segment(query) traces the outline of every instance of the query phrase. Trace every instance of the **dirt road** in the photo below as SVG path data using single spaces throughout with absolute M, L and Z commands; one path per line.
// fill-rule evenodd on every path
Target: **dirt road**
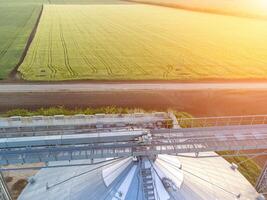
M 77 83 L 69 84 L 71 83 L 60 84 L 62 83 L 54 84 L 24 84 L 26 83 L 18 84 L 0 84 L 0 93 L 8 93 L 31 92 L 90 92 L 95 91 L 93 92 L 116 91 L 137 91 L 141 90 L 152 91 L 160 91 L 165 90 L 163 91 L 174 90 L 184 91 L 197 90 L 267 90 L 267 83 L 257 83 L 252 83 Z
M 63 84 L 59 83 L 55 84 L 28 84 L 23 83 L 19 84 L 0 84 L 0 112 L 15 108 L 26 108 L 33 109 L 43 107 L 57 106 L 61 105 L 72 108 L 79 107 L 95 107 L 112 105 L 124 107 L 138 107 L 146 109 L 153 109 L 157 110 L 170 108 L 181 111 L 185 111 L 197 116 L 211 116 L 234 115 L 261 114 L 267 114 L 267 83 L 183 83 L 85 83 Z

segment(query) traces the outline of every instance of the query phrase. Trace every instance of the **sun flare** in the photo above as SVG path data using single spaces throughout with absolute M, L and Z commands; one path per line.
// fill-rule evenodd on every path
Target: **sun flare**
M 262 0 L 252 1 L 250 0 L 248 4 L 249 7 L 256 12 L 263 13 L 261 14 L 266 14 L 267 10 L 267 0 Z

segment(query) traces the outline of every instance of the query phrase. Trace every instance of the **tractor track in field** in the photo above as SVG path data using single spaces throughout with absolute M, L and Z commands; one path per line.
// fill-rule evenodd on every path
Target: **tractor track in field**
M 59 24 L 60 30 L 60 37 L 62 46 L 64 53 L 64 61 L 65 65 L 67 68 L 67 69 L 72 77 L 78 76 L 77 75 L 77 74 L 72 68 L 70 65 L 69 60 L 68 50 L 66 44 L 63 33 L 62 28 L 62 23 Z
M 130 68 L 125 66 L 119 62 L 116 62 L 119 64 L 117 64 L 121 70 L 122 70 L 127 74 L 131 74 L 133 73 L 131 69 Z M 106 65 L 105 66 L 105 67 L 109 75 L 114 75 L 113 71 L 112 70 L 109 66 L 109 64 L 108 64 Z M 117 27 L 113 25 L 115 24 L 111 22 L 113 21 L 108 21 L 110 22 L 109 25 L 111 27 Z M 86 20 L 86 14 L 83 12 L 81 12 L 81 13 Z M 114 57 L 114 61 L 116 59 L 118 61 L 120 60 L 116 57 Z M 88 31 L 86 28 L 86 32 L 88 33 Z M 105 19 L 106 21 L 109 19 Z M 123 50 L 121 53 L 123 54 Z M 101 61 L 103 62 L 102 59 Z M 138 65 L 137 67 L 139 67 Z
M 104 64 L 104 66 L 106 69 L 108 75 L 113 76 L 115 75 L 112 69 L 109 65 L 110 64 L 106 62 L 103 58 L 99 57 L 98 56 L 98 60 Z M 131 71 L 129 71 L 129 68 L 121 66 L 121 69 L 127 72 L 131 73 Z M 88 30 L 86 29 L 84 30 L 78 29 L 82 32 L 86 32 L 88 35 Z M 86 15 L 84 12 L 81 12 L 82 16 L 86 17 L 85 18 L 85 20 L 87 16 Z M 92 52 L 93 50 L 94 54 L 96 54 L 98 53 L 94 50 L 96 49 L 92 49 Z M 111 23 L 113 22 L 110 22 L 110 26 L 114 26 L 113 27 L 115 26 Z
M 35 58 L 36 60 L 37 55 L 37 51 L 39 47 L 40 42 L 40 38 L 36 38 L 36 45 L 34 49 L 33 50 L 33 56 L 32 54 L 30 62 L 26 70 L 26 73 L 28 73 L 33 65 L 34 63 Z
M 124 30 L 126 32 L 132 32 L 132 29 L 129 28 L 118 23 L 116 24 L 112 23 L 112 21 L 109 21 L 110 26 L 113 26 L 115 28 L 119 28 L 120 30 Z M 137 67 L 139 71 L 140 71 L 142 75 L 147 76 L 145 75 L 149 75 L 149 72 L 148 72 L 141 66 L 135 62 L 135 67 Z M 144 31 L 144 29 L 140 29 L 139 28 L 140 32 Z
M 18 36 L 21 31 L 20 27 L 19 29 L 18 27 L 14 36 L 15 37 L 10 38 L 6 43 L 8 45 L 4 45 L 6 46 L 5 48 L 1 50 L 0 55 L 0 59 L 6 54 L 8 50 L 12 45 Z M 25 27 L 27 23 L 28 23 L 34 12 L 35 8 L 33 8 L 31 13 L 29 17 L 25 22 L 22 27 Z
M 18 28 L 14 36 L 15 37 L 13 37 L 7 41 L 8 45 L 7 44 L 6 48 L 2 49 L 0 53 L 0 59 L 6 54 L 9 49 L 13 44 L 15 40 L 18 36 L 20 34 L 21 30 L 22 29 Z M 27 20 L 25 20 L 25 22 L 22 27 L 25 27 L 26 25 L 32 17 L 34 12 L 36 8 L 33 8 L 30 15 L 29 16 Z
M 27 67 L 24 71 L 24 73 L 25 73 L 27 74 L 30 70 L 34 63 L 35 58 L 36 60 L 37 54 L 37 49 L 39 48 L 40 38 L 37 37 L 36 40 L 36 45 L 33 49 L 33 51 L 32 55 L 30 59 L 30 61 Z M 25 56 L 26 58 L 26 54 L 27 54 L 26 52 Z M 21 65 L 23 62 L 22 60 L 22 62 Z
M 166 78 L 167 79 L 169 75 L 173 70 L 173 66 L 172 65 L 168 65 L 166 69 L 163 73 L 163 78 Z
M 80 54 L 81 55 L 83 60 L 91 70 L 92 72 L 92 74 L 96 74 L 98 72 L 97 68 L 92 65 L 88 59 L 88 57 L 83 53 L 82 49 L 75 39 L 74 37 L 73 40 L 73 41 L 78 50 L 79 50 Z M 76 28 L 80 33 L 84 33 L 84 31 L 76 24 L 78 23 L 74 23 Z
M 49 50 L 48 55 L 48 63 L 47 67 L 51 70 L 52 74 L 50 76 L 51 79 L 55 78 L 56 72 L 57 74 L 57 69 L 53 66 L 52 55 L 53 55 L 52 52 L 52 35 L 53 27 L 53 23 L 52 21 L 49 32 L 49 37 L 48 52 Z
M 112 75 L 110 76 L 114 75 L 114 74 L 110 66 L 105 62 L 103 58 L 101 58 L 99 59 L 103 62 L 101 63 L 104 63 L 104 65 L 107 71 L 108 75 Z
M 132 30 L 126 27 L 119 24 L 117 24 L 111 23 L 113 22 L 109 20 L 110 24 L 109 22 L 110 28 L 111 26 L 115 28 L 119 28 L 120 30 L 124 30 L 126 32 L 131 32 Z M 141 67 L 143 66 L 141 66 L 136 63 L 135 62 L 135 66 L 138 68 L 142 75 L 148 75 L 149 73 L 145 70 Z M 126 67 L 125 70 L 128 71 L 129 69 L 130 68 Z M 124 53 L 122 52 L 121 52 L 122 54 Z M 106 20 L 108 20 L 107 18 Z M 140 31 L 142 31 L 141 29 Z
M 83 53 L 80 49 L 81 49 L 79 45 L 75 39 L 74 37 L 72 40 L 75 46 L 79 52 L 83 60 L 87 65 L 89 67 L 90 67 L 93 74 L 97 73 L 97 69 L 95 67 L 91 66 L 89 60 L 88 59 Z
M 10 40 L 7 40 L 5 44 L 1 46 L 3 47 L 0 49 L 0 60 L 3 55 L 4 53 L 4 50 L 5 52 L 7 48 L 5 47 L 9 45 L 5 45 L 9 43 L 8 42 L 12 39 L 8 39 Z M 9 20 L 10 16 L 11 15 L 6 15 L 6 19 Z
M 24 71 L 24 73 L 28 73 L 33 65 L 34 63 L 35 58 L 36 60 L 37 54 L 37 49 L 39 48 L 40 38 L 37 37 L 36 40 L 36 44 L 33 50 L 33 52 L 29 63 L 27 67 Z
M 32 42 L 35 37 L 35 36 L 38 26 L 39 23 L 43 12 L 43 5 L 42 5 L 39 15 L 33 28 L 28 39 L 25 47 L 24 50 L 21 55 L 20 59 L 18 63 L 15 67 L 11 72 L 9 75 L 9 79 L 12 80 L 16 80 L 18 79 L 16 75 L 17 75 L 19 66 L 23 63 L 24 60 L 29 49 Z
M 88 66 L 91 68 L 92 72 L 92 74 L 96 74 L 98 72 L 97 68 L 91 65 L 90 62 L 86 56 L 82 53 L 81 54 L 84 61 L 87 65 Z
M 106 62 L 104 58 L 101 57 L 103 56 L 98 56 L 97 59 L 100 60 L 101 64 L 102 62 L 103 64 L 106 69 L 107 73 L 109 76 L 113 76 L 114 74 L 111 68 L 112 67 L 110 67 L 108 62 Z M 92 50 L 93 51 L 96 56 L 97 54 L 97 53 L 93 47 Z M 99 38 L 94 38 L 97 40 L 99 40 Z M 102 42 L 97 42 L 100 43 Z

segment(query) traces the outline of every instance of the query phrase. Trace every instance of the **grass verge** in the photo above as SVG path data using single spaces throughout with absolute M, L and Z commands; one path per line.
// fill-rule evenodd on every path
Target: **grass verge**
M 62 106 L 58 106 L 60 107 L 40 108 L 36 110 L 20 109 L 14 109 L 1 114 L 2 117 L 19 116 L 31 116 L 42 115 L 46 116 L 61 115 L 69 115 L 82 114 L 91 115 L 99 113 L 112 114 L 123 114 L 139 112 L 146 112 L 142 109 L 136 108 L 125 108 L 113 106 L 102 107 L 96 108 L 91 108 L 91 107 L 80 109 L 82 108 L 70 109 L 66 108 Z

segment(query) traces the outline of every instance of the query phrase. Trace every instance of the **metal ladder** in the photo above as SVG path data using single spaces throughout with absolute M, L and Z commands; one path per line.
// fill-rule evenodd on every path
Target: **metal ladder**
M 8 189 L 3 176 L 1 172 L 0 173 L 0 200 L 12 200 L 11 196 Z
M 267 191 L 267 161 L 262 169 L 262 171 L 260 175 L 261 176 L 259 176 L 255 186 L 256 190 L 260 193 L 266 193 Z
M 144 195 L 146 200 L 155 200 L 155 196 L 154 189 L 153 179 L 152 175 L 151 168 L 142 168 L 141 170 L 141 174 L 143 186 Z

